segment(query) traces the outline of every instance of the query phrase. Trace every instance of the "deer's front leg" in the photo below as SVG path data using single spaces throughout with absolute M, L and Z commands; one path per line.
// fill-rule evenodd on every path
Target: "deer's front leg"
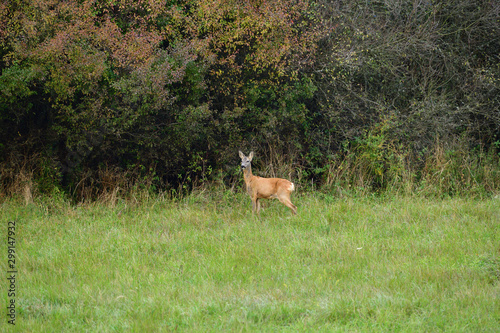
M 258 215 L 258 203 L 257 198 L 253 198 L 252 196 L 252 207 L 253 213 L 257 213 Z

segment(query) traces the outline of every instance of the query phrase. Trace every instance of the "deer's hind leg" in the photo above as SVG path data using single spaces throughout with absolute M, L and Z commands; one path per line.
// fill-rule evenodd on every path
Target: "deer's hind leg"
M 279 201 L 292 210 L 293 214 L 296 215 L 297 213 L 297 208 L 291 201 L 289 197 L 289 195 L 283 194 L 279 195 L 276 197 L 280 200 Z

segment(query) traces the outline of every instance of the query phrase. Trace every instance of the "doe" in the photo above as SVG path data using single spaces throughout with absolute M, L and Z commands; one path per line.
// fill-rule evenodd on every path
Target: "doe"
M 239 150 L 239 155 L 241 158 L 241 167 L 243 171 L 245 184 L 252 201 L 253 212 L 259 214 L 260 208 L 259 198 L 267 199 L 276 198 L 282 203 L 292 210 L 293 214 L 297 214 L 297 207 L 291 202 L 290 197 L 291 194 L 294 190 L 294 184 L 288 180 L 280 178 L 264 178 L 252 175 L 251 164 L 253 156 L 253 151 L 247 157 Z

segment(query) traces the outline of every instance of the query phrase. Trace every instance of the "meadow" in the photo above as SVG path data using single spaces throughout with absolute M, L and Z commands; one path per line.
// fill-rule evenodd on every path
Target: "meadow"
M 380 332 L 500 332 L 500 199 L 397 197 L 361 197 L 339 198 L 317 192 L 299 193 L 292 198 L 299 211 L 295 217 L 279 201 L 265 202 L 260 218 L 252 215 L 250 200 L 246 195 L 227 190 L 217 193 L 197 192 L 182 198 L 150 197 L 118 199 L 105 203 L 72 204 L 61 197 L 41 197 L 28 204 L 16 199 L 4 199 L 0 204 L 2 272 L 7 272 L 7 222 L 16 220 L 17 312 L 15 330 L 25 332 L 77 332 L 172 331 L 195 332 L 250 331 L 314 332 L 321 331 Z M 9 331 L 4 306 L 0 331 Z M 8 303 L 6 288 L 2 287 L 3 305 Z

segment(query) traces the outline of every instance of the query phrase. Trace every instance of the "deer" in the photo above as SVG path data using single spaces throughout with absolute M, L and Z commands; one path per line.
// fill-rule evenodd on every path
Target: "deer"
M 259 199 L 269 199 L 276 198 L 287 207 L 291 209 L 293 214 L 297 214 L 297 207 L 291 202 L 290 197 L 295 188 L 294 184 L 288 180 L 280 178 L 265 178 L 256 176 L 252 174 L 251 163 L 254 155 L 252 150 L 248 156 L 246 156 L 239 150 L 239 155 L 241 159 L 241 170 L 242 168 L 247 191 L 251 198 L 253 213 L 259 215 L 260 207 Z

